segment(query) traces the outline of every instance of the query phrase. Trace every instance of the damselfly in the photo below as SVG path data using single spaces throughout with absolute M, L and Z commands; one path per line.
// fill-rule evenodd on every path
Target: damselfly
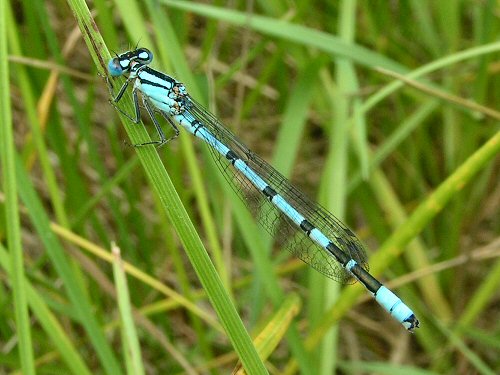
M 153 121 L 160 139 L 135 145 L 140 146 L 152 144 L 160 146 L 179 135 L 176 124 L 180 124 L 185 129 L 208 144 L 216 163 L 226 179 L 258 218 L 263 227 L 272 235 L 278 237 L 285 247 L 305 262 L 331 279 L 344 283 L 357 280 L 374 296 L 375 300 L 409 331 L 419 326 L 419 322 L 410 308 L 398 297 L 368 272 L 367 257 L 363 246 L 352 231 L 325 209 L 309 199 L 263 159 L 251 151 L 214 116 L 194 100 L 187 92 L 183 84 L 170 76 L 153 69 L 149 65 L 153 58 L 153 53 L 144 47 L 115 56 L 108 64 L 109 74 L 114 77 L 126 76 L 127 80 L 112 101 L 113 105 L 135 123 L 140 123 L 141 119 L 138 91 L 141 93 L 143 105 Z M 132 95 L 135 108 L 135 116 L 130 116 L 117 106 L 130 83 L 133 83 Z M 154 113 L 159 112 L 174 129 L 174 135 L 167 139 Z

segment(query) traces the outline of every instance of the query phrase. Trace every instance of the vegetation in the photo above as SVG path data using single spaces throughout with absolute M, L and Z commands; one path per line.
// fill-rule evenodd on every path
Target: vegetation
M 0 374 L 223 374 L 245 370 L 249 373 L 358 374 L 494 374 L 500 372 L 500 312 L 498 308 L 500 275 L 499 92 L 500 8 L 494 0 L 471 2 L 440 1 L 362 2 L 256 1 L 211 4 L 171 0 L 57 1 L 0 1 L 1 160 L 2 180 L 0 195 Z M 416 313 L 422 326 L 411 336 L 380 308 L 359 285 L 345 286 L 332 282 L 277 247 L 227 185 L 206 147 L 181 129 L 180 137 L 162 148 L 129 146 L 157 136 L 147 118 L 145 127 L 131 123 L 108 104 L 109 94 L 104 76 L 110 56 L 140 44 L 156 53 L 152 66 L 181 80 L 193 97 L 204 104 L 250 147 L 351 227 L 367 245 L 372 273 L 383 279 Z M 133 105 L 128 95 L 121 108 L 131 114 Z M 113 81 L 115 93 L 124 80 Z

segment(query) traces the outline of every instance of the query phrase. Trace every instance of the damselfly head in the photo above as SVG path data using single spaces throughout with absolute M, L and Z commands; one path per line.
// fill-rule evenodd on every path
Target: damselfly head
M 111 76 L 116 77 L 126 74 L 130 73 L 131 67 L 136 64 L 144 65 L 148 65 L 152 61 L 153 57 L 153 53 L 145 48 L 139 48 L 132 51 L 128 51 L 118 55 L 114 58 L 109 61 L 108 66 L 108 70 Z

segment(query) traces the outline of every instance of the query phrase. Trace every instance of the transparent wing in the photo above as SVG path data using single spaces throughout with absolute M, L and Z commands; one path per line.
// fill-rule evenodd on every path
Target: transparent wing
M 320 205 L 312 201 L 296 188 L 282 175 L 263 159 L 248 149 L 239 139 L 220 123 L 218 119 L 190 97 L 188 97 L 187 110 L 211 132 L 216 139 L 228 147 L 291 205 L 335 244 L 339 248 L 347 254 L 366 270 L 368 270 L 367 257 L 363 245 L 351 230 Z M 345 269 L 324 249 L 313 241 L 271 202 L 240 172 L 234 168 L 230 162 L 211 146 L 210 151 L 217 165 L 227 181 L 249 208 L 259 222 L 276 240 L 280 246 L 285 247 L 293 254 L 329 278 L 342 283 L 350 283 L 355 281 Z

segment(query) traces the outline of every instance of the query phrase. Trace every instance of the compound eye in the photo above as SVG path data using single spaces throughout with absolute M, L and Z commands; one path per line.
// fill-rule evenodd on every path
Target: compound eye
M 150 64 L 153 59 L 153 53 L 149 50 L 145 48 L 140 48 L 135 51 L 136 59 L 140 61 L 143 64 Z
M 129 68 L 130 62 L 129 60 L 122 60 L 118 57 L 114 57 L 116 58 L 111 59 L 108 64 L 108 70 L 110 74 L 110 75 L 115 77 L 120 76 L 126 72 Z

